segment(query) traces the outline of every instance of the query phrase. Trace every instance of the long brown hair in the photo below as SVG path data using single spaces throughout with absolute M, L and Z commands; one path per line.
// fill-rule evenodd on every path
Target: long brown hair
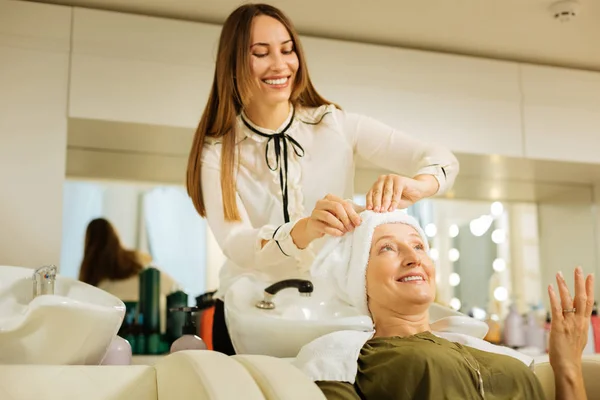
M 224 23 L 220 37 L 213 81 L 208 100 L 196 131 L 188 161 L 187 174 L 187 192 L 200 216 L 206 217 L 206 213 L 201 180 L 201 157 L 206 137 L 220 137 L 222 142 L 221 157 L 221 173 L 220 177 L 224 216 L 226 221 L 240 221 L 240 216 L 236 202 L 234 167 L 236 145 L 235 132 L 236 117 L 251 100 L 251 89 L 252 81 L 250 63 L 251 25 L 255 16 L 264 15 L 274 18 L 283 24 L 292 38 L 299 65 L 290 99 L 293 106 L 317 107 L 328 104 L 332 104 L 319 95 L 310 79 L 303 50 L 297 33 L 292 23 L 283 12 L 272 6 L 264 4 L 245 4 L 233 11 Z
M 84 255 L 79 274 L 79 280 L 92 285 L 96 286 L 105 279 L 110 280 L 119 280 L 126 279 L 140 273 L 144 266 L 140 263 L 137 252 L 125 249 L 121 245 L 119 238 L 113 226 L 105 219 L 99 218 L 91 221 L 88 225 L 86 232 L 85 240 Z

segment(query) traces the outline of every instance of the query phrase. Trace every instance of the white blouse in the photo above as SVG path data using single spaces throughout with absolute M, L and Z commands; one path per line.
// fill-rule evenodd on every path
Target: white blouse
M 403 176 L 412 177 L 421 174 L 430 174 L 436 177 L 440 186 L 438 194 L 446 192 L 453 184 L 459 170 L 458 160 L 445 148 L 426 143 L 368 117 L 342 111 L 330 105 L 316 108 L 300 108 L 290 111 L 288 118 L 278 130 L 269 130 L 255 126 L 245 117 L 251 127 L 267 136 L 279 133 L 291 122 L 287 134 L 301 145 L 303 152 L 288 141 L 288 166 L 287 177 L 289 222 L 285 223 L 279 170 L 273 142 L 248 128 L 239 115 L 237 127 L 238 165 L 236 172 L 237 204 L 242 220 L 238 222 L 227 222 L 224 218 L 220 179 L 221 144 L 218 139 L 208 138 L 202 153 L 202 170 L 201 181 L 209 227 L 227 259 L 220 272 L 220 286 L 215 298 L 223 299 L 228 288 L 241 276 L 250 275 L 269 284 L 283 279 L 307 277 L 312 260 L 323 242 L 323 238 L 312 242 L 306 249 L 297 249 L 290 235 L 290 231 L 299 219 L 309 216 L 318 200 L 329 193 L 348 200 L 354 196 L 354 181 L 355 161 L 358 156 L 382 168 Z M 262 240 L 270 241 L 261 248 Z

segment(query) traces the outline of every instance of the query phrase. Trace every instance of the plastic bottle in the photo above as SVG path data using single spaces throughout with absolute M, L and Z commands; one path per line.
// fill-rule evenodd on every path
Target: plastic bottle
M 170 353 L 172 353 L 183 350 L 206 350 L 207 347 L 203 340 L 197 335 L 197 331 L 192 318 L 192 312 L 196 311 L 196 307 L 183 307 L 170 310 L 172 311 L 181 311 L 185 312 L 185 323 L 182 329 L 182 333 L 183 335 L 173 342 L 170 349 Z
M 504 344 L 509 347 L 516 349 L 526 345 L 525 329 L 524 331 L 523 317 L 519 313 L 515 304 L 510 305 L 510 310 L 505 320 L 504 325 Z
M 544 334 L 545 340 L 544 338 L 545 344 L 545 352 L 548 353 L 549 346 L 549 342 L 551 326 L 551 313 L 547 311 L 546 318 L 544 328 Z
M 546 347 L 545 338 L 545 333 L 544 329 L 539 322 L 537 318 L 537 312 L 534 306 L 530 311 L 527 316 L 526 331 L 526 346 L 536 348 L 540 352 L 544 352 Z
M 119 336 L 115 336 L 112 341 L 100 365 L 130 365 L 132 360 L 132 349 L 128 341 Z

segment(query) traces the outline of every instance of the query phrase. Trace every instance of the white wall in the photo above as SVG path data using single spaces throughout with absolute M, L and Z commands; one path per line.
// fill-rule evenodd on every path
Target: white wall
M 6 0 L 0 0 L 0 207 L 0 265 L 15 265 L 35 267 L 51 263 L 58 265 L 60 259 L 62 196 L 65 165 L 67 126 L 67 104 L 71 19 L 72 8 Z
M 538 205 L 538 213 L 541 274 L 541 284 L 545 294 L 548 284 L 553 284 L 556 291 L 555 274 L 561 270 L 573 294 L 573 271 L 576 266 L 581 266 L 585 274 L 597 272 L 598 264 L 596 254 L 596 247 L 598 240 L 595 234 L 595 222 L 590 204 L 572 204 L 543 202 Z M 549 305 L 546 294 L 542 297 L 546 300 L 545 306 Z

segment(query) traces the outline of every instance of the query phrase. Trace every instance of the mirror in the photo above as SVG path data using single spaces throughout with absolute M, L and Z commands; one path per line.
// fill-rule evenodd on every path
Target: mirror
M 68 179 L 64 186 L 63 235 L 61 257 L 61 274 L 77 278 L 83 256 L 85 235 L 88 223 L 95 218 L 104 218 L 112 224 L 116 231 L 123 247 L 134 250 L 151 257 L 151 264 L 170 276 L 175 281 L 175 285 L 187 293 L 191 300 L 207 290 L 206 276 L 207 248 L 206 222 L 197 213 L 183 186 L 137 182 L 128 182 Z M 173 287 L 164 289 L 171 292 L 177 288 Z
M 600 174 L 600 166 L 489 155 L 458 154 L 461 171 L 452 190 L 442 197 L 420 201 L 410 210 L 430 232 L 433 251 L 438 254 L 438 301 L 463 310 L 480 309 L 490 316 L 503 318 L 510 303 L 515 301 L 520 312 L 525 313 L 533 306 L 547 308 L 547 285 L 553 283 L 555 272 L 563 271 L 568 284 L 572 285 L 571 270 L 580 264 L 586 273 L 595 271 L 597 265 L 593 183 Z M 115 219 L 138 220 L 136 231 L 116 223 L 128 245 L 146 251 L 145 242 L 157 241 L 155 249 L 174 246 L 156 259 L 160 265 L 171 270 L 178 281 L 195 293 L 218 287 L 218 272 L 224 260 L 209 230 L 195 212 L 183 186 L 188 153 L 193 135 L 192 129 L 119 122 L 70 118 L 67 157 L 67 175 L 70 179 L 65 188 L 65 243 L 63 250 L 65 268 L 74 275 L 81 256 L 84 223 L 70 221 L 84 203 L 91 210 L 93 201 L 80 193 L 76 185 L 91 185 L 96 192 L 118 187 L 125 193 L 143 193 L 137 202 L 126 200 Z M 359 160 L 355 178 L 355 189 L 358 202 L 383 171 Z M 184 211 L 166 218 L 171 202 L 176 202 Z M 191 237 L 174 245 L 166 245 L 185 230 Z M 158 199 L 145 207 L 143 199 L 151 193 Z M 149 227 L 155 233 L 145 238 L 143 231 Z M 183 248 L 193 254 L 183 260 Z M 102 208 L 96 203 L 96 214 Z M 170 228 L 158 228 L 162 223 Z

